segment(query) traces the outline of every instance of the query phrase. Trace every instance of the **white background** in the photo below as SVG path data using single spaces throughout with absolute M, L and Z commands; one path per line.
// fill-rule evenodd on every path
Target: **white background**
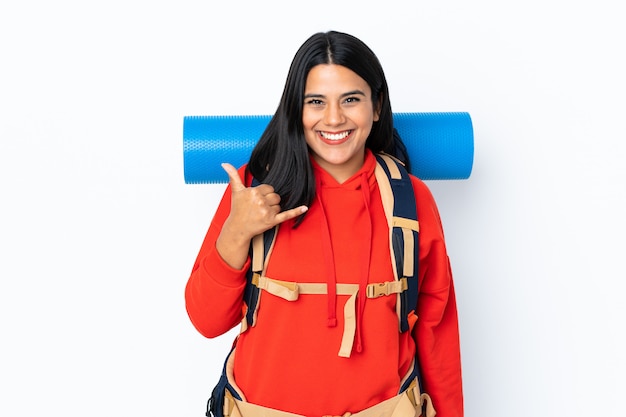
M 207 394 L 217 380 L 233 334 L 206 340 L 193 329 L 185 313 L 182 290 L 224 185 L 186 185 L 183 178 L 182 122 L 185 115 L 236 114 L 271 114 L 276 108 L 290 61 L 298 46 L 313 32 L 334 29 L 349 32 L 363 39 L 378 55 L 388 76 L 394 112 L 467 111 L 473 119 L 476 151 L 473 175 L 466 181 L 428 182 L 440 206 L 458 293 L 467 417 L 624 415 L 625 366 L 623 266 L 626 206 L 624 21 L 617 1 L 362 1 L 277 2 L 273 1 L 97 1 L 5 1 L 0 8 L 0 331 L 0 416 L 203 416 Z M 293 358 L 292 366 L 307 358 Z

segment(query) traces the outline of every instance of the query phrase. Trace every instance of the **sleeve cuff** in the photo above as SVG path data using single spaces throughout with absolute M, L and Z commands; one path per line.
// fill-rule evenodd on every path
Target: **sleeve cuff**
M 217 250 L 214 247 L 207 256 L 202 260 L 201 267 L 209 277 L 221 286 L 232 288 L 240 287 L 245 284 L 246 278 L 246 273 L 250 266 L 250 258 L 247 259 L 246 262 L 241 269 L 236 269 L 227 264 L 219 254 Z

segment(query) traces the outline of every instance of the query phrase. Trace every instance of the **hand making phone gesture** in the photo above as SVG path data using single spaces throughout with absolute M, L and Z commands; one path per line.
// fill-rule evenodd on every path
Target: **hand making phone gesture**
M 274 192 L 274 188 L 268 184 L 264 184 L 254 187 L 246 187 L 235 168 L 231 164 L 225 163 L 221 165 L 229 176 L 229 184 L 231 188 L 231 211 L 223 226 L 222 230 L 216 242 L 216 248 L 224 260 L 233 268 L 240 269 L 244 264 L 247 258 L 250 242 L 253 237 L 287 220 L 292 219 L 306 212 L 308 208 L 305 205 L 281 212 L 280 202 L 281 196 Z

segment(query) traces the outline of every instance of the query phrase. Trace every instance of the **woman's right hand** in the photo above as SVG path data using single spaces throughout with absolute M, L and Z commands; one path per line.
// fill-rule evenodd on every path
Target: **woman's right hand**
M 251 239 L 256 235 L 262 233 L 283 222 L 294 218 L 306 212 L 308 208 L 304 206 L 297 207 L 286 211 L 281 211 L 280 202 L 280 195 L 274 192 L 274 188 L 268 184 L 262 184 L 256 187 L 246 187 L 235 168 L 231 164 L 225 163 L 221 166 L 228 173 L 231 190 L 231 211 L 223 226 L 215 246 L 225 262 L 235 269 L 241 269 L 246 262 Z

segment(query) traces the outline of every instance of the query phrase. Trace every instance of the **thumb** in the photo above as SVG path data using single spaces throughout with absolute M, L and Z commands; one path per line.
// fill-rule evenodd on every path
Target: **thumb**
M 234 166 L 228 163 L 222 163 L 221 165 L 228 175 L 230 184 L 233 190 L 240 190 L 246 188 L 240 177 L 238 172 Z

